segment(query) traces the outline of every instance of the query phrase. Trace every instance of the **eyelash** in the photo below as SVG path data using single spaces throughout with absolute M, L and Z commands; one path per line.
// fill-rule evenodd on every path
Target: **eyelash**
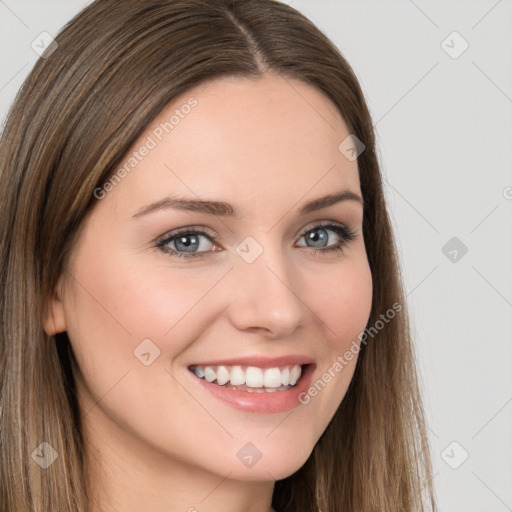
M 192 235 L 205 235 L 214 245 L 218 237 L 209 233 L 205 228 L 198 228 L 191 228 L 178 230 L 167 234 L 157 242 L 156 247 L 162 251 L 173 256 L 187 259 L 200 257 L 212 251 L 203 251 L 195 253 L 189 253 L 177 251 L 165 246 L 181 236 Z M 338 250 L 343 251 L 345 245 L 356 238 L 356 233 L 348 227 L 342 224 L 336 223 L 330 223 L 328 224 L 320 224 L 308 229 L 301 234 L 300 238 L 319 229 L 327 229 L 335 232 L 342 240 L 335 245 L 325 248 L 320 248 L 308 247 L 316 253 L 326 253 Z

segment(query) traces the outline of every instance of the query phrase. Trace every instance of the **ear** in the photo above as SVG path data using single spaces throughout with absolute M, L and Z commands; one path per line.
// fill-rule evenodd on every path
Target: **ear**
M 64 307 L 62 300 L 62 291 L 61 280 L 59 279 L 56 289 L 49 300 L 48 305 L 47 303 L 43 321 L 43 327 L 46 333 L 50 336 L 60 332 L 66 331 L 66 325 Z

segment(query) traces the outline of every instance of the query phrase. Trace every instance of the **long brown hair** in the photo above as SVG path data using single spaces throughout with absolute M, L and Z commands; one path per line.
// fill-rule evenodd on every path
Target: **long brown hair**
M 84 464 L 84 449 L 73 377 L 76 363 L 66 333 L 48 337 L 43 330 L 42 318 L 88 211 L 95 206 L 94 190 L 112 176 L 128 149 L 169 102 L 195 85 L 227 75 L 257 78 L 266 72 L 299 79 L 319 89 L 337 106 L 350 131 L 366 146 L 358 158 L 361 189 L 365 203 L 363 231 L 373 282 L 373 302 L 368 327 L 373 327 L 393 304 L 402 305 L 401 311 L 361 346 L 355 373 L 341 405 L 302 468 L 274 485 L 273 505 L 278 512 L 401 512 L 436 511 L 429 446 L 397 254 L 384 199 L 372 122 L 357 78 L 340 52 L 319 29 L 295 9 L 273 0 L 96 0 L 68 23 L 56 37 L 57 47 L 39 59 L 21 89 L 9 113 L 0 142 L 0 245 L 1 327 L 0 350 L 0 438 L 2 457 L 0 468 L 0 511 L 5 512 L 87 512 L 90 508 Z M 57 460 L 44 470 L 32 460 L 32 453 L 45 441 L 59 454 Z

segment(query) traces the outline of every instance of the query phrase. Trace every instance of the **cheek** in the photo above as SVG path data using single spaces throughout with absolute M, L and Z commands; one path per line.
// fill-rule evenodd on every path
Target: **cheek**
M 344 351 L 365 328 L 371 311 L 373 289 L 371 272 L 366 257 L 339 266 L 336 270 L 326 272 L 321 279 L 317 278 L 311 285 L 311 290 L 316 290 L 315 295 L 309 294 L 309 299 L 315 306 L 315 313 L 324 325 L 326 343 L 325 348 L 330 351 Z
M 149 359 L 153 369 L 163 370 L 200 335 L 202 330 L 214 321 L 218 303 L 211 294 L 204 300 L 214 286 L 223 276 L 225 269 L 217 268 L 197 276 L 197 270 L 182 268 L 171 271 L 168 266 L 159 262 L 149 265 L 137 265 L 132 257 L 126 256 L 102 241 L 103 257 L 99 258 L 92 250 L 96 244 L 84 245 L 73 265 L 73 291 L 65 301 L 67 329 L 79 365 L 87 381 L 98 396 L 103 395 L 130 370 L 134 372 L 131 377 L 147 378 L 147 367 L 143 364 Z
M 116 264 L 112 265 L 104 259 L 100 262 L 94 257 L 77 260 L 75 274 L 76 282 L 81 284 L 75 287 L 72 305 L 67 313 L 69 323 L 70 317 L 78 333 L 87 333 L 87 338 L 91 344 L 102 344 L 104 349 L 106 340 L 110 348 L 134 349 L 144 338 L 166 339 L 175 338 L 171 346 L 178 348 L 174 334 L 184 325 L 190 322 L 190 315 L 218 278 L 212 273 L 202 274 L 200 280 L 189 270 L 178 270 L 171 272 L 160 264 L 153 266 L 135 266 L 131 260 L 116 256 Z M 163 351 L 166 346 L 159 346 Z
M 311 283 L 311 289 L 316 290 L 315 294 L 309 294 L 310 303 L 315 305 L 314 311 L 323 329 L 321 356 L 321 364 L 318 365 L 315 378 L 306 393 L 301 399 L 303 404 L 312 411 L 310 421 L 315 434 L 315 439 L 320 436 L 335 413 L 345 395 L 353 376 L 359 354 L 360 336 L 366 327 L 371 310 L 373 289 L 371 272 L 366 258 L 361 258 L 340 266 L 335 270 L 328 271 L 324 276 L 317 276 L 315 288 Z

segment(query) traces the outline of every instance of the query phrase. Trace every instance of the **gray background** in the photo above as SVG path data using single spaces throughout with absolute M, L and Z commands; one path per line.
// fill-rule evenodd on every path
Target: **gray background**
M 442 512 L 504 512 L 512 509 L 512 195 L 512 1 L 342 0 L 293 0 L 288 2 L 316 23 L 339 46 L 359 77 L 374 120 L 387 197 L 399 246 L 405 286 L 412 316 L 412 324 L 434 458 L 434 480 Z M 75 0 L 57 1 L 0 0 L 0 118 L 2 122 L 16 93 L 38 57 L 30 45 L 43 30 L 53 35 L 88 2 Z M 466 40 L 470 47 L 457 57 Z

